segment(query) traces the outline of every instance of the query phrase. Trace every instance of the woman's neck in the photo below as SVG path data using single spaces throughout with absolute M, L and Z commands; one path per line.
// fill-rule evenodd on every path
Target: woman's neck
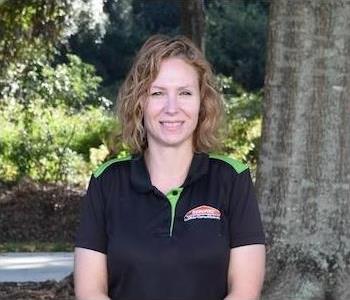
M 152 184 L 159 190 L 165 194 L 171 189 L 182 185 L 186 178 L 190 167 L 193 156 L 193 148 L 192 147 L 181 147 L 177 148 L 173 147 L 149 147 L 145 152 L 145 160 Z

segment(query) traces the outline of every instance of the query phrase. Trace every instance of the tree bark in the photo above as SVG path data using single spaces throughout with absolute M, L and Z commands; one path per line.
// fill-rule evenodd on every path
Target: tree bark
M 204 7 L 203 0 L 181 0 L 181 32 L 192 40 L 200 50 L 201 49 L 203 53 L 205 53 L 204 44 L 205 22 Z
M 350 299 L 350 121 L 350 0 L 272 0 L 270 4 L 269 38 L 263 114 L 262 140 L 257 173 L 257 191 L 260 201 L 268 241 L 268 267 L 263 299 L 273 300 L 282 299 L 332 299 L 341 300 Z

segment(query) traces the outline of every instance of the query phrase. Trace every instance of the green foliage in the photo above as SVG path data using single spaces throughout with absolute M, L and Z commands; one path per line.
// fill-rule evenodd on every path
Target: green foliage
M 0 178 L 5 181 L 17 180 L 23 176 L 28 176 L 36 180 L 54 182 L 63 181 L 76 183 L 83 182 L 100 161 L 95 161 L 94 165 L 90 161 L 90 149 L 101 145 L 107 137 L 114 124 L 113 118 L 109 116 L 103 108 L 88 107 L 78 113 L 71 113 L 64 104 L 56 107 L 46 106 L 44 101 L 38 99 L 26 106 L 15 102 L 4 105 L 0 110 L 0 121 L 2 128 L 0 135 Z M 15 111 L 17 118 L 12 118 Z
M 267 1 L 220 1 L 214 0 L 208 2 L 208 7 L 206 11 L 206 53 L 209 59 L 213 64 L 218 72 L 232 77 L 241 84 L 248 90 L 257 90 L 263 86 L 264 75 L 267 29 Z
M 40 87 L 39 92 L 46 100 L 55 105 L 63 103 L 70 107 L 76 108 L 80 108 L 90 104 L 94 105 L 99 104 L 103 104 L 103 99 L 98 97 L 98 88 L 102 78 L 95 75 L 95 71 L 93 66 L 83 63 L 80 58 L 74 55 L 68 55 L 68 64 L 60 64 L 54 68 L 46 64 L 42 69 L 41 75 L 44 82 Z
M 69 17 L 69 13 L 71 6 L 71 1 L 61 0 L 57 1 L 41 0 L 5 0 L 0 6 L 0 72 L 4 71 L 10 63 L 17 62 L 29 62 L 33 57 L 42 56 L 48 56 L 52 55 L 55 46 L 62 39 L 65 26 Z
M 111 104 L 107 99 L 98 96 L 98 89 L 102 78 L 96 76 L 93 66 L 83 63 L 80 58 L 74 55 L 67 55 L 68 64 L 60 64 L 55 67 L 41 59 L 33 60 L 28 64 L 21 63 L 11 64 L 7 71 L 6 77 L 3 77 L 2 82 L 4 87 L 1 91 L 1 97 L 6 101 L 14 101 L 22 103 L 29 103 L 35 99 L 44 99 L 47 106 L 51 105 L 56 106 L 62 104 L 72 108 L 79 109 L 87 105 L 102 105 L 107 107 Z
M 104 159 L 100 156 L 91 160 L 91 149 L 100 147 L 108 142 L 108 138 L 112 131 L 117 129 L 114 119 L 108 112 L 110 101 L 98 95 L 98 91 L 101 78 L 95 75 L 95 71 L 93 67 L 82 62 L 77 56 L 67 55 L 68 63 L 52 66 L 39 59 L 26 65 L 20 63 L 12 64 L 8 71 L 8 77 L 2 82 L 6 83 L 1 91 L 0 114 L 0 123 L 2 127 L 0 133 L 0 179 L 7 181 L 17 180 L 24 176 L 28 176 L 35 180 L 50 181 L 83 182 L 91 172 Z
M 233 81 L 231 77 L 227 77 L 220 75 L 218 78 L 220 89 L 224 96 L 225 122 L 225 127 L 223 131 L 224 138 L 223 143 L 223 152 L 229 155 L 232 155 L 236 158 L 248 162 L 251 167 L 255 170 L 257 162 L 259 143 L 261 132 L 261 101 L 262 97 L 261 92 L 255 93 L 248 93 L 239 85 Z

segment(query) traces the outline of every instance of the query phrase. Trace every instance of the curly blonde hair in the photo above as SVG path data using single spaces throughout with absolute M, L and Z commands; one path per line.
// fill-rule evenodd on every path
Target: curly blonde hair
M 217 87 L 213 73 L 210 65 L 201 52 L 193 43 L 193 42 L 184 36 L 179 36 L 171 37 L 164 35 L 153 35 L 145 42 L 137 54 L 131 69 L 128 74 L 118 93 L 117 104 L 117 114 L 121 123 L 123 139 L 133 152 L 139 153 L 144 151 L 147 147 L 147 142 L 145 129 L 143 125 L 143 107 L 149 92 L 150 86 L 157 76 L 159 71 L 161 62 L 165 59 L 175 57 L 180 58 L 195 68 L 199 76 L 200 98 L 200 109 L 198 119 L 198 123 L 193 136 L 193 144 L 195 152 L 207 152 L 214 149 L 218 146 L 219 142 L 218 134 L 223 111 L 222 99 Z

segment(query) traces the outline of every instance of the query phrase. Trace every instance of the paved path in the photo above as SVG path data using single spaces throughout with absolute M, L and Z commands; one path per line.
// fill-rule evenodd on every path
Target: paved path
M 73 268 L 73 253 L 67 252 L 54 252 L 52 253 L 0 253 L 0 282 L 15 282 L 36 281 L 55 280 L 59 281 L 72 272 Z

